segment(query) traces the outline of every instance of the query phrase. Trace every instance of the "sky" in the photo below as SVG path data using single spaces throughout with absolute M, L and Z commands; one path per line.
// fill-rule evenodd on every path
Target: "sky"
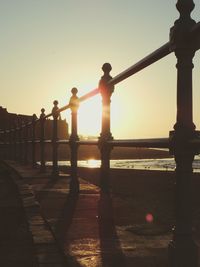
M 101 66 L 108 61 L 112 66 L 111 76 L 115 76 L 164 44 L 169 41 L 169 31 L 179 14 L 175 6 L 176 0 L 103 0 L 99 1 L 95 0 L 0 0 L 0 85 L 1 105 L 11 112 L 31 115 L 35 113 L 39 116 L 41 108 L 45 108 L 47 114 L 52 110 L 54 100 L 58 100 L 60 107 L 68 103 L 71 95 L 71 87 L 77 87 L 81 96 L 97 87 L 102 74 Z M 114 137 L 122 139 L 129 138 L 167 137 L 172 129 L 176 119 L 176 59 L 174 53 L 170 55 L 117 85 L 112 96 L 111 111 L 111 131 Z M 78 122 L 79 135 L 99 135 L 101 130 L 101 99 L 99 95 L 80 105 Z M 199 130 L 200 124 L 200 118 L 199 101 L 200 97 L 199 52 L 196 52 L 193 84 L 194 114 L 194 122 Z M 198 22 L 200 18 L 200 2 L 195 0 L 195 9 L 192 13 L 192 18 Z M 61 114 L 70 124 L 70 110 Z

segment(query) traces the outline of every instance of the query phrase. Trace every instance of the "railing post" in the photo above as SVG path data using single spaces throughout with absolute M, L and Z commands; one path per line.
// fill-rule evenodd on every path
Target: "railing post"
M 7 134 L 5 129 L 4 131 L 4 135 L 3 133 L 4 138 L 3 136 L 4 144 L 4 154 L 3 159 L 7 159 Z
M 13 158 L 13 149 L 14 151 L 13 147 L 14 149 L 14 144 L 13 139 L 14 141 L 13 134 L 13 129 L 10 124 L 9 134 L 9 138 L 10 148 L 10 154 L 9 159 L 12 160 Z
M 12 152 L 13 148 L 12 150 L 13 146 L 12 133 L 11 123 L 10 125 L 9 123 L 8 136 L 8 159 L 11 160 L 12 158 Z
M 13 139 L 14 147 L 13 154 L 13 158 L 16 162 L 17 158 L 17 126 L 15 122 L 14 121 L 13 128 Z
M 23 156 L 23 151 L 22 136 L 22 123 L 21 119 L 17 120 L 19 121 L 19 127 L 18 125 L 19 129 L 19 158 L 18 159 L 20 163 L 21 163 Z
M 0 153 L 0 159 L 3 159 L 3 151 L 4 147 L 3 142 L 3 132 L 4 131 L 0 130 L 0 140 L 1 144 Z
M 21 150 L 21 146 L 20 142 L 21 138 L 21 133 L 19 121 L 18 119 L 17 124 L 17 161 L 20 162 Z
M 56 100 L 53 102 L 54 106 L 52 110 L 53 122 L 53 132 L 52 139 L 53 159 L 52 176 L 56 176 L 55 177 L 59 175 L 58 160 L 58 142 L 57 144 L 58 138 L 58 128 L 57 121 L 59 116 L 58 107 L 58 101 Z
M 24 162 L 25 148 L 25 138 L 24 140 L 25 134 L 24 122 L 22 119 L 21 124 L 21 139 L 22 145 L 21 143 L 22 150 L 21 161 L 22 165 Z
M 24 139 L 23 137 L 24 141 L 24 160 L 23 160 L 25 165 L 26 164 L 28 163 L 28 122 L 27 120 L 23 123 L 25 124 L 24 131 L 24 137 L 23 135 Z
M 19 155 L 19 129 L 18 122 L 17 120 L 15 125 L 16 133 L 16 161 L 20 160 L 18 159 Z
M 41 109 L 40 122 L 40 170 L 41 172 L 45 172 L 46 168 L 45 163 L 45 154 L 44 156 L 45 150 L 45 122 L 46 118 L 45 120 L 45 109 L 43 108 Z
M 71 133 L 69 141 L 69 143 L 71 151 L 71 176 L 70 187 L 70 191 L 74 193 L 78 193 L 80 189 L 79 186 L 79 182 L 77 172 L 77 160 L 78 146 L 77 141 L 79 141 L 79 138 L 77 132 L 77 114 L 79 106 L 79 99 L 77 95 L 78 91 L 77 88 L 73 87 L 71 91 L 72 95 L 69 102 L 71 111 Z
M 102 68 L 104 74 L 101 79 L 99 85 L 100 91 L 102 98 L 102 126 L 101 133 L 99 139 L 99 147 L 101 154 L 101 169 L 100 186 L 102 191 L 106 193 L 110 192 L 110 160 L 110 155 L 112 148 L 107 142 L 114 139 L 113 138 L 110 129 L 110 110 L 111 96 L 114 90 L 114 86 L 109 86 L 108 83 L 112 78 L 110 75 L 110 71 L 113 69 L 109 63 L 105 63 Z
M 36 154 L 36 148 L 35 150 L 36 146 L 36 141 L 35 143 L 36 139 L 35 133 L 36 127 L 36 114 L 33 114 L 32 119 L 32 129 L 31 127 L 32 133 L 32 167 L 35 168 L 36 166 L 36 157 L 35 152 Z
M 185 39 L 190 29 L 195 25 L 195 21 L 191 19 L 190 14 L 194 7 L 194 4 L 192 0 L 178 0 L 176 5 L 178 10 L 180 13 L 180 18 L 176 21 L 174 26 L 171 30 L 171 44 L 175 50 L 175 54 L 177 58 L 177 121 L 174 127 L 174 131 L 170 133 L 171 138 L 172 152 L 175 157 L 176 165 L 175 204 L 175 210 L 176 222 L 173 233 L 173 239 L 169 245 L 169 257 L 170 267 L 198 267 L 198 253 L 197 246 L 193 240 L 192 235 L 192 180 L 192 164 L 195 154 L 194 149 L 189 145 L 189 141 L 196 135 L 195 126 L 193 122 L 192 93 L 192 73 L 193 65 L 192 60 L 195 53 L 195 43 Z

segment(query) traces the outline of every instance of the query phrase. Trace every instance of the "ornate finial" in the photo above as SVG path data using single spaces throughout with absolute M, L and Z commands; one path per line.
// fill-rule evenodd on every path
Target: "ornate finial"
M 190 15 L 195 5 L 193 1 L 194 0 L 177 0 L 176 7 L 180 14 L 180 17 L 175 21 L 174 25 L 170 30 L 170 37 L 171 49 L 174 50 L 178 48 L 179 47 L 183 47 L 187 46 L 188 48 L 188 42 L 185 42 L 189 33 L 191 29 L 196 23 L 191 17 Z M 191 41 L 189 45 L 193 45 Z
M 33 114 L 32 117 L 32 121 L 35 121 L 37 118 L 36 114 Z
M 77 95 L 78 91 L 79 90 L 75 87 L 74 86 L 71 90 L 72 95 L 69 102 L 70 106 L 72 111 L 77 111 L 77 110 L 79 106 L 79 99 Z
M 112 71 L 112 67 L 110 63 L 104 63 L 102 67 L 102 69 L 104 73 L 104 78 L 106 76 L 110 76 L 111 78 L 110 73 L 111 69 Z
M 77 95 L 78 91 L 79 90 L 75 87 L 74 86 L 71 90 L 72 95 L 75 96 Z
M 111 74 L 110 76 L 110 72 L 112 69 L 112 67 L 110 63 L 104 63 L 102 67 L 102 69 L 104 73 L 104 74 L 101 78 L 100 82 L 99 83 L 99 87 L 102 95 L 103 94 L 107 94 L 111 96 L 111 94 L 112 94 L 114 90 L 114 86 L 112 86 L 108 85 L 108 83 L 112 78 Z
M 57 99 L 56 101 L 55 99 L 53 103 L 55 107 L 57 107 L 58 103 Z
M 45 116 L 45 109 L 43 108 L 42 107 L 41 112 L 40 119 L 43 119 Z
M 195 6 L 194 2 L 192 1 L 194 0 L 178 0 L 176 5 L 177 9 L 178 10 L 180 14 L 180 18 L 183 19 L 190 18 L 190 14 L 194 8 Z
M 56 100 L 55 99 L 53 103 L 54 105 L 54 106 L 52 110 L 52 115 L 54 119 L 57 119 L 59 116 L 60 115 L 58 111 L 59 107 L 58 106 L 58 101 Z
M 32 117 L 32 125 L 34 125 L 36 120 L 37 120 L 37 118 L 36 114 L 33 114 Z
M 182 31 L 185 32 L 186 32 L 196 23 L 191 17 L 191 13 L 195 6 L 193 0 L 177 0 L 176 6 L 178 11 L 179 11 L 180 15 L 179 19 L 175 21 L 175 25 L 183 25 L 180 27 L 183 27 Z

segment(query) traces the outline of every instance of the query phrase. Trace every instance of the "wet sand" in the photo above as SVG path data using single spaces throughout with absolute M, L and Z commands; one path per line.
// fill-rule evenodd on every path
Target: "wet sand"
M 146 158 L 150 159 L 155 158 L 166 158 L 171 157 L 171 156 L 168 151 L 159 150 L 155 149 L 142 148 L 120 147 L 116 147 L 112 149 L 111 154 L 111 159 L 139 159 Z M 100 152 L 97 146 L 96 145 L 94 146 L 79 146 L 78 151 L 78 159 L 81 160 L 96 159 L 100 159 Z M 68 145 L 60 145 L 58 148 L 58 156 L 59 160 L 69 160 L 70 158 L 70 150 Z M 45 159 L 48 161 L 52 160 L 52 146 L 46 145 L 45 148 Z M 38 161 L 40 158 L 40 144 L 36 145 L 36 157 Z
M 116 196 L 122 198 L 127 201 L 134 216 L 134 223 L 144 223 L 146 214 L 153 214 L 154 222 L 160 224 L 167 224 L 170 228 L 174 223 L 174 206 L 175 200 L 174 196 L 175 188 L 175 172 L 171 171 L 161 171 L 141 170 L 111 169 L 110 172 L 110 185 L 112 193 Z M 192 179 L 192 202 L 194 218 L 194 224 L 195 228 L 200 228 L 199 224 L 200 220 L 200 196 L 199 192 L 200 184 L 200 174 L 194 173 Z M 77 169 L 79 176 L 87 181 L 96 185 L 99 185 L 100 177 L 100 169 L 85 168 L 81 167 Z

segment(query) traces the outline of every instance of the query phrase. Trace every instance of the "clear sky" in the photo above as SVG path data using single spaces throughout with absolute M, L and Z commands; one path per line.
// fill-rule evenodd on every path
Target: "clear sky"
M 61 0 L 0 0 L 0 79 L 1 105 L 7 108 L 9 112 L 40 115 L 40 110 L 43 106 L 48 114 L 51 110 L 53 100 L 58 99 L 60 107 L 69 102 L 71 88 L 75 86 L 79 89 L 79 97 L 97 86 L 99 80 L 102 75 L 101 67 L 104 62 L 110 62 L 113 68 L 112 75 L 116 75 L 168 41 L 170 28 L 179 15 L 175 7 L 176 1 L 162 0 Z M 112 97 L 111 118 L 112 133 L 115 138 L 166 137 L 174 125 L 176 116 L 176 61 L 174 53 L 116 86 L 115 91 Z M 79 134 L 98 135 L 100 130 L 101 102 L 100 97 L 95 97 L 82 105 L 79 112 Z M 200 112 L 199 108 L 200 92 L 200 72 L 199 52 L 196 52 L 194 78 L 194 121 L 198 129 L 200 126 Z M 196 0 L 192 16 L 196 21 L 200 21 L 200 2 Z M 62 114 L 69 119 L 70 111 Z

